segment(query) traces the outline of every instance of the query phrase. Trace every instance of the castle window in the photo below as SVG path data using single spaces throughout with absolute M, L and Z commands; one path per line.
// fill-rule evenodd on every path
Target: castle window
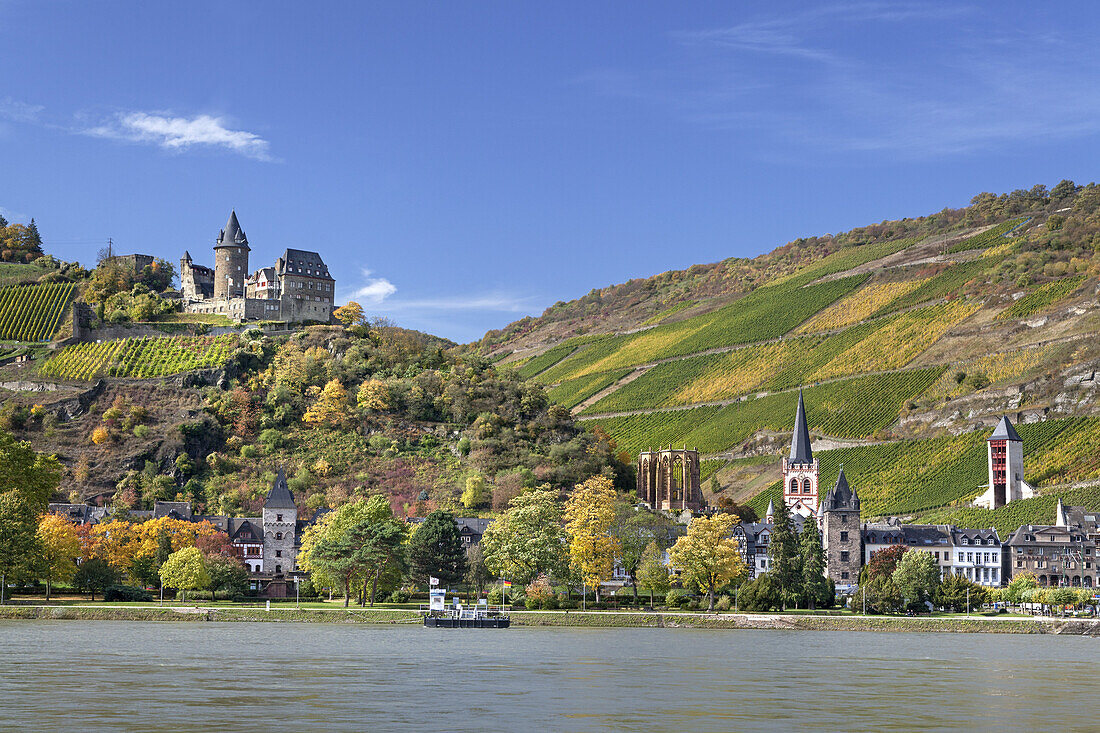
M 840 556 L 840 561 L 845 562 L 849 561 L 850 555 L 849 551 L 841 551 Z
M 283 538 L 283 533 L 279 532 L 277 532 L 276 535 L 276 540 L 282 540 Z
M 841 575 L 841 579 L 844 580 L 848 580 L 850 576 L 849 577 L 849 572 L 845 571 L 842 571 Z
M 276 550 L 275 552 L 275 556 L 281 558 L 282 556 L 281 550 Z
M 798 483 L 797 479 L 792 479 L 790 483 L 790 493 L 798 493 L 799 491 Z
M 811 493 L 811 482 L 808 478 L 803 481 L 803 491 L 808 494 Z
M 842 514 L 840 518 L 841 520 L 841 524 L 847 525 L 848 521 L 848 515 L 846 514 Z
M 275 570 L 276 574 L 281 574 L 282 572 L 282 566 L 280 565 L 276 565 Z
M 849 541 L 849 533 L 846 531 L 842 531 L 840 534 L 840 541 L 845 542 Z
M 283 515 L 281 514 L 277 514 L 276 517 L 276 521 L 278 522 L 282 522 L 283 520 Z

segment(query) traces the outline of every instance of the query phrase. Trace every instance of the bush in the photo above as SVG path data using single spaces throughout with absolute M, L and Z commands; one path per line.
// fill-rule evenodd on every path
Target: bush
M 732 604 L 731 597 L 727 595 L 723 595 L 717 602 L 715 606 L 715 610 L 723 612 L 731 610 Z
M 106 443 L 110 438 L 110 434 L 106 427 L 101 425 L 95 428 L 92 433 L 91 439 L 94 444 L 99 445 Z
M 240 448 L 240 457 L 244 459 L 249 459 L 258 458 L 260 455 L 260 451 L 256 446 L 250 445 L 245 445 Z
M 668 591 L 665 598 L 665 603 L 668 608 L 679 607 L 686 605 L 690 602 L 691 598 L 690 594 L 686 591 L 682 589 L 674 589 Z
M 122 585 L 112 585 L 107 588 L 105 592 L 105 601 L 127 601 L 150 602 L 154 599 L 151 594 L 143 589 L 138 587 Z
M 410 593 L 403 589 L 396 589 L 388 596 L 388 602 L 393 603 L 407 603 L 410 599 Z
M 133 430 L 133 434 L 138 438 L 143 439 L 149 436 L 150 432 L 151 432 L 149 427 L 145 425 L 136 425 Z

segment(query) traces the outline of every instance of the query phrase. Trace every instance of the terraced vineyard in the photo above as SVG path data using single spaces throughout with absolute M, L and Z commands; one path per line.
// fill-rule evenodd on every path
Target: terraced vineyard
M 793 426 L 797 393 L 789 392 L 736 403 L 722 407 L 713 406 L 619 417 L 597 418 L 585 422 L 590 426 L 598 425 L 610 434 L 623 449 L 635 456 L 640 450 L 668 443 L 696 447 L 705 454 L 722 452 L 740 444 L 760 430 L 789 431 Z M 810 388 L 804 392 L 808 420 L 814 429 L 835 437 L 859 438 L 872 436 L 895 421 L 905 403 L 926 389 L 941 375 L 943 367 L 848 379 Z
M 631 370 L 620 370 L 612 372 L 597 374 L 566 381 L 548 390 L 548 396 L 555 403 L 571 408 L 575 406 L 629 374 Z
M 51 284 L 12 286 L 0 289 L 0 339 L 23 341 L 45 341 L 50 339 L 64 320 L 68 306 L 75 293 L 75 283 L 56 283 Z
M 232 334 L 215 337 L 178 337 L 123 339 L 98 343 L 82 343 L 63 348 L 39 367 L 42 375 L 61 379 L 88 380 L 102 376 L 144 378 L 164 376 L 200 369 L 217 367 L 226 364 L 236 348 L 240 339 Z
M 917 279 L 867 285 L 817 314 L 798 329 L 795 333 L 804 334 L 839 329 L 859 322 L 868 318 L 874 314 L 884 310 L 897 299 L 920 286 L 925 281 Z
M 1004 257 L 978 257 L 968 262 L 960 262 L 949 267 L 938 274 L 924 281 L 920 286 L 900 297 L 882 309 L 883 313 L 906 308 L 938 299 L 957 296 L 964 286 L 969 282 L 983 277 L 987 271 L 992 270 Z
M 1041 286 L 1018 300 L 1010 307 L 998 314 L 998 319 L 1015 319 L 1027 317 L 1044 310 L 1055 303 L 1069 296 L 1081 286 L 1086 278 L 1085 274 L 1077 276 L 1054 281 Z
M 948 253 L 954 253 L 971 250 L 987 248 L 1001 244 L 1005 234 L 1017 228 L 1028 221 L 1030 217 L 1021 217 L 1003 222 L 979 234 L 956 243 L 948 249 Z

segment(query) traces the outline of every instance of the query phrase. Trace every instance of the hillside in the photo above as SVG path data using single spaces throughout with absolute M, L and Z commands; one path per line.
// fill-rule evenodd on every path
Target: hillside
M 600 428 L 631 454 L 663 444 L 694 446 L 705 455 L 704 471 L 712 501 L 724 495 L 762 508 L 778 487 L 778 459 L 792 427 L 797 390 L 804 388 L 811 428 L 828 483 L 842 461 L 868 516 L 901 515 L 946 521 L 955 516 L 1007 528 L 1022 521 L 1043 521 L 1049 497 L 1069 490 L 1075 502 L 1100 506 L 1100 459 L 1095 448 L 1100 435 L 1100 403 L 1095 375 L 1100 359 L 1098 280 L 1100 265 L 1100 187 L 1063 182 L 1050 191 L 1041 186 L 1004 195 L 980 194 L 966 208 L 797 241 L 751 260 L 734 259 L 602 289 L 487 335 L 480 345 L 488 357 L 547 387 L 550 398 L 569 409 L 590 429 Z M 1045 494 L 1025 507 L 988 515 L 966 508 L 984 482 L 984 433 L 1003 412 L 1024 425 L 1026 477 Z

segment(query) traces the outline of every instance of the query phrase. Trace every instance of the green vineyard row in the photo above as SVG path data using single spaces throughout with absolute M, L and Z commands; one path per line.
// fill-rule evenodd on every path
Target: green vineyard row
M 75 283 L 55 283 L 53 284 L 13 286 L 0 289 L 0 339 L 24 341 L 46 341 L 52 337 L 64 319 L 68 306 L 74 294 Z
M 88 380 L 102 376 L 143 378 L 163 376 L 194 370 L 222 366 L 228 361 L 238 344 L 238 337 L 230 334 L 216 337 L 192 337 L 132 338 L 96 343 L 83 343 L 65 347 L 45 362 L 40 369 L 41 374 L 61 379 Z

